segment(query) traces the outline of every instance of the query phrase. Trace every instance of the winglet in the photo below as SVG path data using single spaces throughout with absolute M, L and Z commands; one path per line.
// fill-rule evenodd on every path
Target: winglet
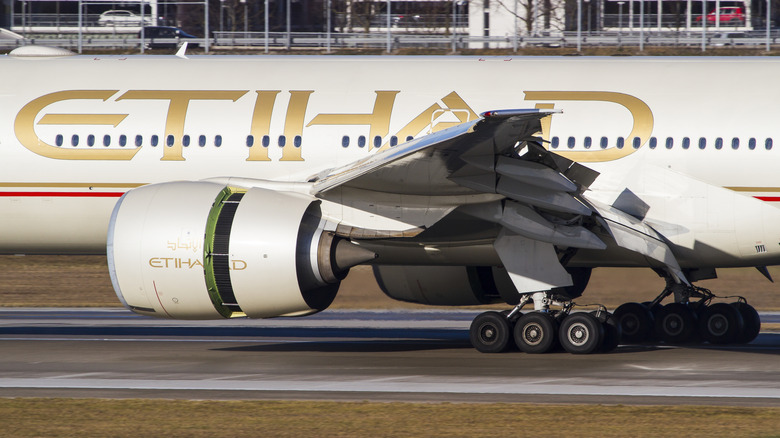
M 188 46 L 188 42 L 185 41 L 179 49 L 176 54 L 177 57 L 184 59 L 188 59 L 186 55 L 186 51 Z

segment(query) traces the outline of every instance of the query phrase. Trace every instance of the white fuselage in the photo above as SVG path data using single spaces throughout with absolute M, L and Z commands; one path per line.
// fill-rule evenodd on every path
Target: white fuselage
M 713 246 L 726 245 L 742 231 L 755 233 L 736 245 L 757 248 L 738 261 L 733 254 L 711 263 L 731 266 L 780 263 L 780 226 L 764 206 L 780 203 L 780 189 L 775 172 L 780 152 L 780 129 L 773 119 L 780 114 L 780 89 L 771 85 L 780 70 L 780 60 L 765 58 L 564 58 L 360 57 L 74 57 L 43 59 L 0 58 L 0 222 L 0 253 L 103 253 L 110 212 L 122 192 L 140 185 L 167 181 L 230 177 L 299 182 L 323 170 L 354 161 L 383 148 L 476 118 L 482 111 L 515 108 L 554 108 L 563 110 L 543 126 L 543 137 L 551 142 L 552 150 L 602 172 L 591 188 L 595 198 L 612 203 L 628 188 L 650 205 L 646 216 L 677 244 L 685 247 L 691 226 L 711 236 Z M 751 199 L 747 204 L 733 202 L 726 192 Z

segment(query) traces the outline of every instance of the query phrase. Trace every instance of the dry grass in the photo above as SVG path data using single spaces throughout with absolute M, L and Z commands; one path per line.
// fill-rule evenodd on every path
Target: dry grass
M 692 407 L 573 405 L 409 403 L 367 403 L 242 401 L 114 400 L 78 399 L 0 399 L 0 415 L 6 419 L 3 436 L 26 437 L 106 436 L 119 437 L 156 436 L 177 437 L 207 437 L 220 436 L 243 437 L 340 437 L 367 436 L 394 437 L 423 436 L 428 437 L 519 436 L 592 436 L 607 437 L 642 436 L 697 437 L 726 436 L 737 437 L 778 436 L 780 429 L 780 408 Z
M 0 306 L 29 306 L 100 307 L 121 305 L 112 290 L 104 256 L 0 256 L 3 268 L 0 274 Z M 663 281 L 649 269 L 614 269 L 602 268 L 595 271 L 585 295 L 578 301 L 582 303 L 602 303 L 613 309 L 619 304 L 629 301 L 644 301 L 654 298 L 664 285 Z M 746 268 L 719 271 L 720 279 L 703 281 L 699 285 L 710 288 L 718 295 L 745 295 L 752 304 L 761 309 L 780 309 L 780 287 L 764 279 L 755 269 Z M 344 281 L 332 308 L 429 308 L 425 306 L 399 302 L 386 297 L 377 286 L 370 268 L 359 267 L 352 270 L 348 278 Z M 780 268 L 769 268 L 774 277 L 780 279 Z

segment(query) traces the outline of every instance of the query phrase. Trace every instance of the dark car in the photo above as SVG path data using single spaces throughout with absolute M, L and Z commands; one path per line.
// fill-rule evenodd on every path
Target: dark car
M 180 43 L 191 39 L 196 39 L 197 37 L 187 33 L 179 28 L 168 26 L 149 26 L 144 28 L 145 47 L 151 49 L 176 49 Z M 189 41 L 188 48 L 195 48 L 200 47 L 197 42 Z M 142 36 L 139 31 L 139 38 Z

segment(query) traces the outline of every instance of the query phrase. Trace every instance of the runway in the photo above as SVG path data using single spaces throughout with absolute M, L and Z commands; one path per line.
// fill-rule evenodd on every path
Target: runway
M 530 355 L 517 352 L 497 355 L 478 354 L 468 343 L 468 326 L 478 311 L 328 311 L 306 318 L 264 320 L 196 321 L 171 321 L 142 317 L 121 309 L 8 309 L 0 309 L 0 392 L 1 396 L 138 397 L 204 399 L 290 399 L 403 401 L 662 404 L 780 405 L 780 333 L 762 332 L 751 345 L 722 347 L 708 346 L 688 347 L 620 346 L 614 353 L 579 356 L 561 352 L 542 355 Z M 780 323 L 779 313 L 761 313 L 763 323 Z

